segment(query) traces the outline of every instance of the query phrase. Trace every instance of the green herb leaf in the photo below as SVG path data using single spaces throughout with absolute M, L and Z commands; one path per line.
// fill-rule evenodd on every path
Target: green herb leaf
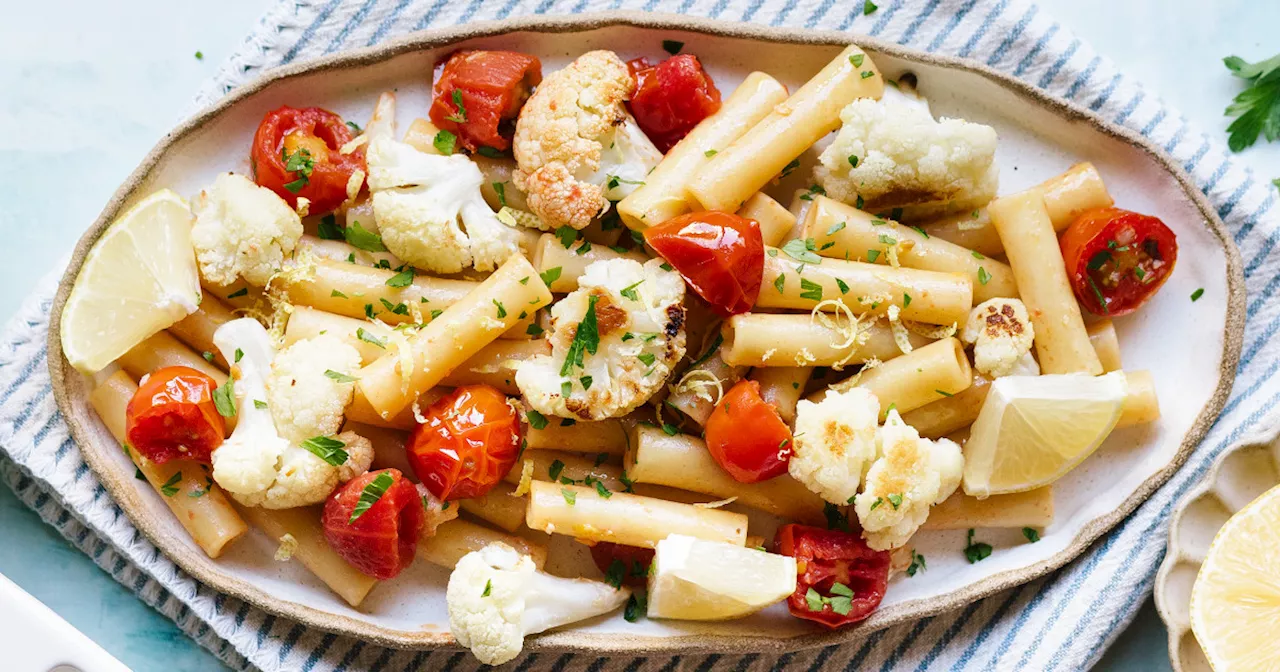
M 827 236 L 831 236 L 840 231 L 846 228 L 847 225 L 845 221 L 841 221 L 831 226 L 827 231 Z
M 301 446 L 327 463 L 335 467 L 340 466 L 346 462 L 349 456 L 343 448 L 347 444 L 334 438 L 323 436 L 318 436 L 303 440 Z
M 662 45 L 663 49 L 673 56 L 679 53 L 683 49 L 684 43 L 679 41 L 669 40 L 663 40 Z
M 406 269 L 394 275 L 386 280 L 385 285 L 390 287 L 397 288 L 406 287 L 413 283 L 414 275 L 413 269 Z
M 669 436 L 675 436 L 680 434 L 680 430 L 677 426 L 667 423 L 663 423 L 662 430 Z
M 923 571 L 927 569 L 925 557 L 912 549 L 912 561 L 906 571 L 908 576 L 915 576 L 919 571 Z
M 576 492 L 571 490 L 562 488 L 561 491 L 563 497 L 565 501 L 568 505 L 572 506 L 576 504 Z
M 1194 302 L 1198 300 L 1203 296 L 1204 292 L 1204 288 L 1198 288 L 1190 295 L 1191 301 Z
M 1031 543 L 1037 543 L 1040 539 L 1040 535 L 1038 531 L 1029 527 L 1025 527 L 1021 529 L 1024 536 Z
M 335 289 L 331 290 L 331 298 L 341 298 L 346 299 L 350 297 Z
M 651 353 L 642 353 L 636 356 L 645 366 L 652 366 L 656 359 L 655 355 Z
M 163 494 L 168 497 L 174 496 L 179 490 L 179 485 L 183 477 L 181 471 L 178 471 L 163 484 L 160 489 Z
M 813 238 L 808 238 L 803 240 L 797 239 L 793 239 L 784 244 L 781 250 L 798 261 L 811 264 L 821 264 L 821 257 L 812 251 L 816 248 L 816 244 Z
M 589 390 L 593 382 L 593 378 L 590 376 L 584 376 L 579 379 L 580 384 L 582 385 L 584 390 Z
M 558 266 L 546 270 L 540 273 L 540 277 L 544 283 L 549 286 L 561 277 L 562 271 L 562 267 Z
M 611 498 L 613 493 L 599 480 L 596 480 L 594 484 L 597 494 L 601 497 L 606 499 Z
M 565 249 L 569 249 L 578 238 L 579 234 L 578 231 L 568 226 L 562 226 L 556 229 L 555 234 L 559 239 Z
M 715 156 L 718 152 L 714 149 L 709 149 L 704 152 L 704 156 L 708 158 Z
M 453 89 L 451 97 L 452 101 L 456 109 L 452 115 L 445 117 L 445 120 L 460 124 L 467 122 L 467 112 L 462 99 L 462 93 L 460 89 Z
M 584 360 L 584 353 L 596 354 L 600 339 L 598 329 L 597 317 L 595 307 L 599 296 L 591 295 L 588 300 L 588 308 L 577 328 L 560 373 L 561 376 L 568 376 L 574 366 L 582 368 Z
M 527 326 L 526 330 L 526 334 L 532 337 L 536 338 L 540 336 L 544 331 L 544 329 L 536 323 L 532 323 Z
M 248 295 L 248 288 L 244 287 L 227 295 L 226 298 L 231 299 L 240 297 Z
M 386 339 L 380 339 L 374 335 L 365 330 L 362 327 L 357 329 L 356 333 L 358 340 L 366 342 L 381 348 L 386 349 Z
M 780 174 L 780 178 L 786 178 L 799 167 L 801 159 L 797 158 L 785 165 Z
M 826 518 L 828 529 L 835 529 L 846 532 L 850 531 L 848 519 L 838 506 L 828 502 L 824 504 L 824 514 Z
M 358 379 L 352 376 L 332 370 L 326 370 L 324 373 L 325 376 L 340 383 L 352 383 L 357 381 Z
M 629 598 L 624 611 L 624 619 L 628 622 L 634 623 L 638 621 L 641 616 L 645 614 L 646 610 L 646 595 L 641 593 L 633 593 Z
M 981 285 L 987 285 L 991 278 L 991 275 L 987 272 L 983 266 L 980 266 L 978 272 L 978 279 Z
M 718 332 L 712 343 L 704 353 L 689 366 L 693 368 L 706 361 L 719 349 L 723 342 L 723 335 Z
M 903 499 L 902 495 L 897 493 L 888 494 L 887 498 L 895 511 L 901 506 Z
M 903 302 L 902 307 L 904 310 L 910 305 L 912 298 L 909 294 L 904 293 L 903 298 Z
M 394 484 L 394 480 L 390 473 L 381 472 L 365 486 L 347 523 L 353 524 L 384 496 L 386 491 Z
M 639 301 L 639 297 L 635 289 L 637 287 L 645 281 L 643 279 L 623 289 L 619 292 L 622 296 L 632 301 Z
M 879 250 L 869 249 L 866 252 L 866 258 L 868 263 L 873 263 L 877 260 L 881 253 Z
M 620 589 L 627 574 L 627 566 L 618 559 L 614 559 L 611 563 L 606 572 L 605 581 L 617 589 Z
M 457 136 L 452 132 L 445 130 L 440 130 L 435 136 L 433 140 L 433 145 L 437 151 L 446 156 L 452 155 L 455 151 Z
M 1224 58 L 1224 64 L 1236 76 L 1249 82 L 1249 86 L 1238 94 L 1225 111 L 1226 116 L 1236 117 L 1227 129 L 1229 134 L 1228 145 L 1232 151 L 1239 152 L 1255 143 L 1259 135 L 1264 135 L 1268 141 L 1275 141 L 1280 135 L 1280 53 L 1268 60 L 1250 63 L 1236 56 Z
M 337 225 L 335 216 L 332 214 L 328 214 L 321 218 L 318 228 L 318 234 L 321 239 L 328 240 L 344 240 L 343 228 Z
M 215 389 L 212 396 L 216 409 L 221 416 L 226 417 L 234 417 L 237 412 L 234 391 L 234 378 L 228 377 L 226 382 L 221 386 Z
M 366 230 L 360 225 L 358 221 L 352 221 L 345 227 L 344 232 L 347 243 L 359 249 L 371 252 L 386 252 L 386 249 L 379 234 Z
M 529 410 L 526 415 L 530 426 L 534 429 L 540 430 L 546 427 L 548 423 L 548 419 L 536 410 Z
M 875 12 L 879 7 L 871 0 L 864 0 L 863 13 L 864 16 L 869 15 Z
M 964 549 L 965 557 L 971 565 L 990 556 L 993 549 L 991 545 L 983 542 L 974 542 L 974 529 L 968 529 L 967 540 L 968 544 Z
M 492 303 L 496 306 L 497 310 L 497 319 L 502 319 L 507 316 L 507 312 L 505 308 L 502 303 L 495 299 L 492 299 Z
M 784 293 L 785 279 L 785 274 L 779 274 L 775 279 L 774 283 L 773 283 L 778 293 Z
M 501 207 L 506 207 L 507 203 L 505 195 L 505 182 L 495 182 L 490 184 L 498 196 Z
M 478 147 L 475 153 L 487 158 L 499 159 L 504 157 L 503 152 L 493 147 L 483 145 Z
M 212 363 L 215 359 L 214 353 L 209 351 L 204 351 L 201 356 L 207 361 Z
M 800 298 L 817 301 L 821 301 L 823 297 L 823 289 L 821 285 L 805 278 L 801 278 L 801 287 L 803 291 L 800 294 Z
M 849 57 L 851 64 L 855 67 L 860 67 L 863 63 L 865 58 L 864 54 L 858 53 L 860 54 L 854 54 Z
M 491 595 L 492 583 L 491 579 L 486 581 L 486 585 L 482 593 L 481 597 L 487 597 Z

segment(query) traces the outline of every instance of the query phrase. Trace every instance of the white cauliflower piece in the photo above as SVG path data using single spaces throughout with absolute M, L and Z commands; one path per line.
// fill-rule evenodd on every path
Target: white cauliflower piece
M 998 186 L 998 169 L 994 160 L 997 136 L 991 127 L 958 119 L 934 120 L 925 107 L 896 99 L 883 100 L 857 99 L 841 111 L 842 126 L 832 144 L 821 154 L 815 178 L 831 197 L 877 213 L 902 208 L 901 219 L 915 219 L 971 210 L 987 203 L 995 196 Z
M 616 589 L 607 583 L 585 579 L 570 579 L 553 576 L 537 570 L 531 558 L 500 542 L 493 542 L 481 549 L 467 554 L 459 560 L 448 581 L 446 596 L 451 632 L 460 645 L 469 648 L 480 662 L 490 665 L 500 665 L 515 658 L 522 651 L 524 636 L 608 613 L 625 604 L 632 593 L 626 588 Z
M 788 468 L 790 475 L 830 503 L 841 505 L 851 503 L 865 471 L 876 457 L 876 434 L 880 403 L 873 394 L 863 388 L 853 388 L 845 392 L 831 391 L 818 403 L 802 400 L 798 402 L 792 444 L 793 453 Z
M 565 225 L 579 230 L 607 211 L 610 201 L 620 200 L 636 188 L 663 157 L 623 106 L 633 87 L 633 79 L 625 63 L 612 51 L 602 50 L 585 53 L 563 69 L 548 75 L 522 108 L 517 121 L 512 149 L 519 168 L 511 175 L 516 187 L 526 193 L 529 207 L 551 230 Z
M 878 457 L 866 474 L 862 492 L 854 500 L 854 507 L 863 529 L 863 535 L 871 549 L 888 550 L 904 545 L 927 518 L 931 506 L 942 502 L 956 490 L 962 477 L 963 459 L 959 445 L 945 438 L 934 441 L 921 438 L 915 429 L 904 423 L 896 410 L 891 410 L 876 436 Z
M 271 362 L 271 369 L 266 381 L 266 399 L 279 434 L 296 445 L 314 436 L 326 436 L 338 433 L 343 423 L 345 410 L 353 398 L 354 382 L 341 380 L 340 376 L 352 376 L 361 366 L 361 354 L 353 347 L 333 334 L 322 334 L 315 337 L 298 341 L 278 353 Z M 327 375 L 331 371 L 338 376 Z
M 202 276 L 211 283 L 226 286 L 243 277 L 248 283 L 257 287 L 265 286 L 273 274 L 283 267 L 285 260 L 293 251 L 304 231 L 298 214 L 282 199 L 269 189 L 257 185 L 243 176 L 232 173 L 223 173 L 195 199 L 193 210 L 195 217 L 191 237 Z
M 440 273 L 455 273 L 470 267 L 483 271 L 493 270 L 512 255 L 520 253 L 519 236 L 513 227 L 499 220 L 480 194 L 484 177 L 474 162 L 462 154 L 446 156 L 422 152 L 408 144 L 394 140 L 390 122 L 384 122 L 370 129 L 371 139 L 366 155 L 369 171 L 368 178 L 375 220 L 384 243 L 390 252 L 414 267 Z M 385 94 L 378 108 L 390 106 L 393 112 L 394 99 Z
M 963 342 L 974 345 L 974 357 L 975 367 L 979 372 L 994 378 L 1011 375 L 1016 372 L 1022 375 L 1039 375 L 1039 367 L 1029 354 L 1034 340 L 1034 329 L 1027 310 L 1022 301 L 1012 298 L 993 298 L 979 304 L 972 309 L 961 335 Z
M 643 264 L 627 258 L 590 263 L 579 281 L 579 288 L 551 307 L 551 355 L 542 355 L 521 363 L 516 373 L 516 384 L 531 406 L 542 414 L 596 421 L 623 415 L 642 404 L 658 390 L 686 351 L 684 295 L 686 286 L 677 271 L 661 269 L 665 262 L 657 258 Z M 584 331 L 582 340 L 578 334 L 589 313 L 595 324 L 594 333 Z M 590 336 L 598 336 L 598 345 L 594 344 Z
M 306 439 L 328 458 L 323 459 L 302 444 L 283 437 L 275 424 L 266 384 L 276 353 L 266 329 L 251 317 L 227 322 L 214 333 L 214 342 L 227 360 L 233 362 L 234 387 L 238 420 L 236 430 L 213 454 L 213 479 L 244 505 L 276 509 L 299 507 L 322 502 L 339 484 L 367 471 L 373 458 L 372 446 L 368 440 L 349 431 L 331 437 L 318 434 Z M 326 409 L 331 407 L 334 399 L 317 397 L 312 391 L 293 386 L 280 391 L 284 394 L 291 390 L 300 397 L 287 397 L 283 402 L 286 409 L 300 408 L 311 399 Z M 285 364 L 296 373 L 304 362 L 303 355 L 307 350 L 300 351 Z M 324 411 L 314 415 L 317 422 L 329 422 Z M 308 381 L 311 375 L 299 375 L 299 380 Z M 289 425 L 300 431 L 301 425 Z

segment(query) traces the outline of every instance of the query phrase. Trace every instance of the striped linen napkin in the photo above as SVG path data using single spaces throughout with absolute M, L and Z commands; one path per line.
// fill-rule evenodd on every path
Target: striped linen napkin
M 505 669 L 607 672 L 618 671 L 834 669 L 929 670 L 1080 670 L 1094 664 L 1148 596 L 1165 544 L 1167 518 L 1173 506 L 1204 474 L 1213 457 L 1262 421 L 1280 398 L 1280 297 L 1280 255 L 1271 254 L 1280 236 L 1276 190 L 1231 158 L 1224 148 L 1146 92 L 1035 5 L 1021 0 L 881 0 L 879 10 L 864 16 L 862 0 L 456 0 L 283 0 L 264 17 L 243 47 L 202 91 L 198 103 L 207 103 L 272 66 L 378 42 L 418 29 L 531 13 L 572 14 L 601 9 L 643 9 L 788 26 L 832 28 L 882 38 L 924 50 L 978 59 L 1149 137 L 1183 164 L 1226 222 L 1242 252 L 1248 293 L 1248 319 L 1236 385 L 1219 421 L 1181 471 L 1126 520 L 1069 566 L 1038 580 L 951 612 L 885 630 L 846 645 L 777 656 L 741 654 L 603 658 L 578 654 L 531 654 L 515 660 Z M 463 653 L 397 651 L 306 628 L 205 588 L 160 554 L 124 517 L 82 460 L 51 395 L 44 346 L 56 277 L 49 277 L 0 336 L 0 472 L 19 497 L 98 564 L 234 669 L 291 670 L 473 670 L 478 664 Z

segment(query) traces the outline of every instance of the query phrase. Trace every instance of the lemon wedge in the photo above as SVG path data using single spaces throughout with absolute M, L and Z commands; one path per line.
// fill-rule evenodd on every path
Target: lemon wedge
M 706 541 L 683 535 L 671 535 L 657 544 L 652 573 L 649 579 L 648 609 L 647 614 L 650 618 L 667 618 L 687 620 L 719 620 L 735 618 L 756 612 L 791 595 L 796 587 L 797 570 L 794 558 L 720 542 Z
M 1280 617 L 1280 534 L 1280 485 L 1266 492 L 1229 519 L 1215 537 L 1193 585 L 1190 612 L 1192 629 L 1214 670 L 1224 672 L 1280 669 L 1280 640 L 1273 636 Z
M 1091 454 L 1105 440 L 1117 423 L 1127 392 L 1127 382 L 1122 372 L 1095 377 L 1079 374 L 1002 377 L 994 382 L 965 445 L 964 492 L 982 499 L 989 495 L 1028 491 L 1051 483 L 1064 475 Z
M 197 309 L 201 296 L 197 266 L 190 237 L 192 214 L 186 202 L 173 191 L 165 189 L 149 195 L 116 219 L 93 245 L 86 257 L 63 309 L 60 329 L 63 352 L 73 366 L 85 373 L 97 372 L 148 337 L 174 324 Z

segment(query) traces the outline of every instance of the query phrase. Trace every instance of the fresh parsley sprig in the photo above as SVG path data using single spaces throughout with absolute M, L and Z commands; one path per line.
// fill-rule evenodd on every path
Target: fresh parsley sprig
M 1270 142 L 1280 138 L 1280 53 L 1267 60 L 1250 63 L 1235 55 L 1224 58 L 1224 64 L 1234 75 L 1249 82 L 1249 86 L 1235 97 L 1225 111 L 1226 116 L 1236 117 L 1227 129 L 1229 134 L 1228 145 L 1232 151 L 1239 152 L 1255 143 L 1259 135 L 1263 135 Z

